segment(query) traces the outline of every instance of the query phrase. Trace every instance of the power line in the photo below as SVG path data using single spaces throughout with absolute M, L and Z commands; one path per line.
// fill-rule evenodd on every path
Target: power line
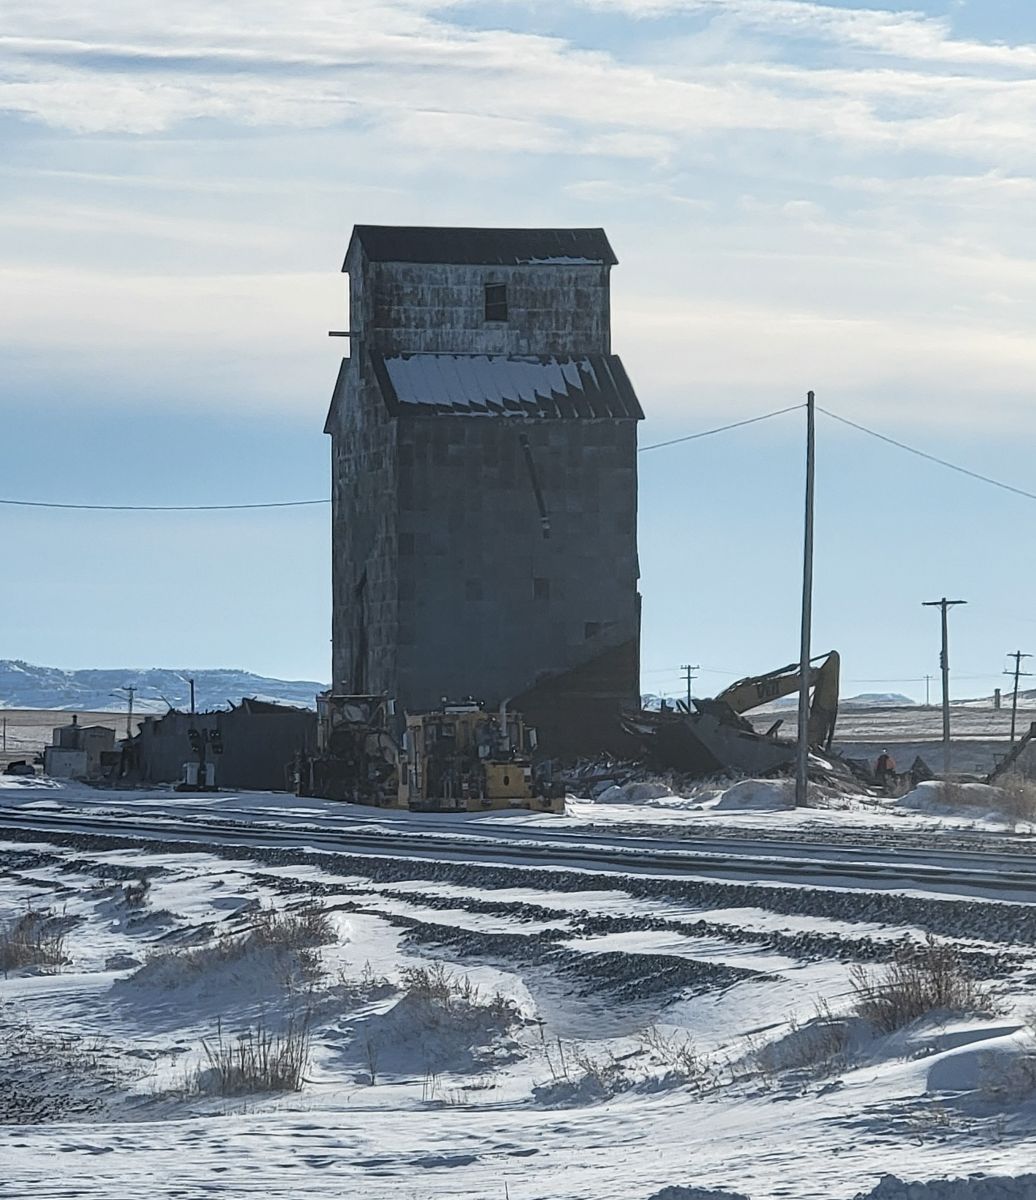
M 695 440 L 749 425 L 804 408 L 805 404 L 797 404 L 757 416 L 693 434 L 683 436 L 638 448 L 639 453 Z
M 0 498 L 0 505 L 55 510 L 125 512 L 192 512 L 241 511 L 326 506 L 331 504 L 330 498 L 246 503 L 165 505 L 127 504 L 96 504 L 25 500 L 13 498 Z M 876 431 L 817 405 L 817 411 L 834 420 L 904 451 L 971 478 L 1028 499 L 1036 500 L 1036 494 L 954 463 Z M 640 447 L 637 453 L 642 453 L 705 438 L 748 426 L 801 409 L 806 405 L 797 404 L 717 427 Z
M 36 508 L 87 511 L 134 511 L 167 512 L 230 511 L 318 506 L 325 506 L 331 503 L 330 499 L 324 499 L 228 504 L 173 505 L 131 505 L 67 503 L 0 498 L 0 505 Z M 638 453 L 710 436 L 763 421 L 803 407 L 799 404 L 726 425 L 639 448 Z
M 0 505 L 53 509 L 100 511 L 216 511 L 266 509 L 324 505 L 330 504 L 330 499 L 323 499 L 271 502 L 228 504 L 184 505 L 113 505 L 47 502 L 0 498 Z
M 818 410 L 832 419 L 900 449 L 969 477 L 1023 497 L 1036 500 L 1035 494 L 951 462 L 932 454 L 897 440 L 832 412 L 818 405 Z

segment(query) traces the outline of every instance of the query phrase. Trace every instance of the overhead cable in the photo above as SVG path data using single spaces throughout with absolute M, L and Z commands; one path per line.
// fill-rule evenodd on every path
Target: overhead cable
M 644 452 L 706 437 L 749 425 L 804 408 L 805 404 L 797 404 L 715 428 L 640 447 L 638 452 Z
M 0 498 L 0 505 L 36 508 L 88 511 L 130 511 L 171 512 L 224 511 L 285 508 L 329 505 L 331 499 L 322 499 L 234 504 L 169 505 L 121 505 L 66 503 Z M 805 406 L 799 404 L 726 425 L 639 448 L 641 452 L 710 436 L 765 420 Z
M 194 505 L 112 505 L 50 502 L 13 499 L 0 499 L 0 504 L 5 505 L 37 508 L 100 511 L 128 511 L 171 512 L 218 511 L 287 508 L 330 504 L 330 499 L 323 499 L 250 503 Z
M 1036 494 L 945 460 L 928 452 L 902 442 L 848 419 L 817 405 L 817 410 L 832 419 L 900 449 L 969 477 L 1023 497 L 1036 500 Z

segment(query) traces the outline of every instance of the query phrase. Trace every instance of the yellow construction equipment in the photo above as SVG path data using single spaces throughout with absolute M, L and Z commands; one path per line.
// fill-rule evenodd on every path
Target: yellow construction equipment
M 694 711 L 679 701 L 675 710 L 664 704 L 660 711 L 643 711 L 623 717 L 624 728 L 639 739 L 650 762 L 657 767 L 703 776 L 719 772 L 766 775 L 786 770 L 795 762 L 796 743 L 776 737 L 782 720 L 778 719 L 765 734 L 759 734 L 741 714 L 798 691 L 801 677 L 797 663 L 767 673 L 739 680 L 714 698 L 693 700 Z M 836 651 L 811 660 L 808 684 L 811 692 L 807 733 L 810 748 L 823 752 L 830 750 L 837 717 L 840 662 Z
M 536 745 L 535 731 L 526 726 L 521 715 L 502 706 L 498 712 L 486 712 L 476 701 L 444 705 L 440 711 L 408 715 L 399 758 L 398 806 L 423 811 L 478 811 L 492 809 L 520 808 L 559 813 L 564 811 L 563 790 L 540 782 L 534 772 L 531 755 Z
M 808 684 L 812 692 L 809 707 L 808 742 L 811 747 L 830 749 L 838 713 L 840 658 L 836 650 L 810 660 Z M 800 684 L 800 668 L 797 662 L 762 675 L 738 680 L 715 697 L 712 703 L 724 704 L 734 713 L 738 715 L 798 691 Z

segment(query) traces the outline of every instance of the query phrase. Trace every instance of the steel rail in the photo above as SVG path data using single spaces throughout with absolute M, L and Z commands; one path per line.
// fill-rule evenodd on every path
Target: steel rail
M 428 816 L 373 808 L 363 814 L 346 808 L 309 824 L 318 814 L 302 816 L 272 815 L 257 809 L 202 806 L 189 809 L 190 814 L 206 818 L 212 826 L 278 832 L 291 830 L 302 836 L 345 833 L 342 824 L 374 829 L 387 838 L 420 833 L 437 841 L 443 838 L 541 843 L 569 847 L 591 846 L 639 851 L 648 850 L 745 857 L 785 857 L 829 861 L 862 862 L 892 866 L 943 866 L 956 872 L 965 864 L 1000 874 L 1005 867 L 1036 875 L 1036 853 L 1009 853 L 1000 848 L 981 850 L 895 845 L 895 833 L 882 835 L 874 830 L 875 841 L 842 843 L 764 836 L 733 835 L 664 837 L 603 832 L 598 828 L 587 831 L 467 819 L 445 814 Z M 164 808 L 106 806 L 65 810 L 71 813 L 98 812 L 107 822 L 130 821 L 138 825 L 138 815 L 163 821 L 178 820 Z M 0 806 L 0 816 L 24 811 Z
M 674 850 L 633 849 L 584 843 L 566 846 L 560 855 L 558 845 L 523 840 L 508 842 L 495 839 L 436 837 L 351 831 L 335 832 L 233 825 L 209 821 L 150 820 L 126 824 L 110 817 L 0 811 L 0 839 L 5 829 L 68 835 L 87 834 L 138 846 L 157 841 L 194 844 L 200 849 L 213 845 L 310 850 L 375 858 L 412 858 L 502 865 L 535 866 L 546 864 L 555 870 L 604 870 L 617 873 L 733 878 L 746 882 L 761 881 L 802 883 L 806 878 L 817 887 L 863 887 L 874 891 L 916 886 L 936 890 L 950 888 L 953 895 L 1011 891 L 1014 901 L 1036 903 L 1036 862 L 1026 870 L 974 870 L 942 866 L 768 856 Z

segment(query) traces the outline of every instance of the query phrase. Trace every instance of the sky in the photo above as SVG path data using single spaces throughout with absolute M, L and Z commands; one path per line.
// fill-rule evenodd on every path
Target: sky
M 0 38 L 0 498 L 94 504 L 219 504 L 326 497 L 329 449 L 322 427 L 343 344 L 325 335 L 345 322 L 342 259 L 352 223 L 604 226 L 620 261 L 612 275 L 613 338 L 648 415 L 639 432 L 643 446 L 801 403 L 810 388 L 824 408 L 936 455 L 1033 492 L 1036 277 L 1036 7 L 1011 0 L 810 3 L 805 0 L 556 0 L 550 4 L 360 0 L 181 0 L 174 12 L 123 0 L 6 0 Z M 285 678 L 329 678 L 329 512 L 323 507 L 214 514 L 98 513 L 1 506 L 0 656 L 59 666 L 234 666 Z M 843 693 L 896 691 L 923 699 L 925 675 L 938 675 L 939 615 L 921 602 L 947 596 L 969 601 L 951 614 L 952 695 L 984 695 L 1003 683 L 1008 651 L 1036 651 L 1036 558 L 1027 551 L 1034 501 L 956 474 L 818 415 L 814 650 L 843 652 Z M 680 694 L 682 664 L 698 665 L 696 694 L 791 661 L 798 655 L 804 419 L 800 410 L 727 433 L 640 453 L 644 690 Z

